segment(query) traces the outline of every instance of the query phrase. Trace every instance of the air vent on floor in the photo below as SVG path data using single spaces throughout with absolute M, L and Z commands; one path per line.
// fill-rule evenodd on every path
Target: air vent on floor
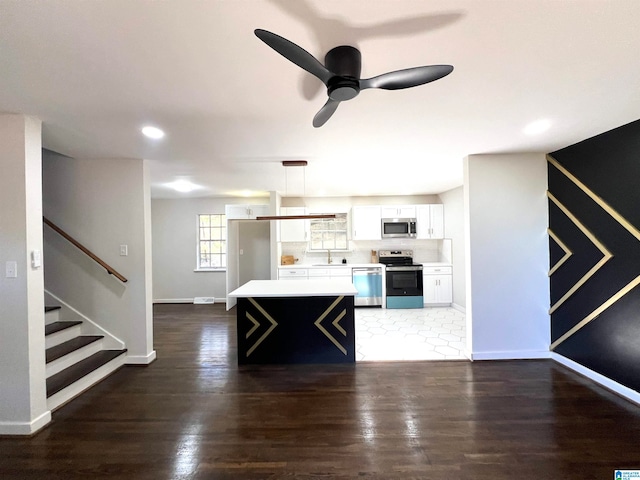
M 214 302 L 214 297 L 194 297 L 194 299 L 193 303 L 196 304 L 213 304 Z

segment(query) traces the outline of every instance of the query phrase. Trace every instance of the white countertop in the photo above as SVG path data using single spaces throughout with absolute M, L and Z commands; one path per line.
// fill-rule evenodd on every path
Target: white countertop
M 278 268 L 289 268 L 287 269 L 304 268 L 308 269 L 315 268 L 326 268 L 349 267 L 361 268 L 366 267 L 384 267 L 384 265 L 380 263 L 349 263 L 345 264 L 339 263 L 335 263 L 331 264 L 303 264 L 283 265 L 279 265 Z M 414 263 L 420 264 L 426 267 L 449 267 L 453 264 L 445 262 L 423 262 L 415 261 Z
M 385 265 L 378 263 L 349 263 L 343 264 L 339 262 L 328 264 L 316 263 L 318 264 L 303 264 L 283 265 L 279 265 L 278 268 L 325 268 L 348 267 L 354 267 L 358 268 L 365 267 L 382 267 Z
M 329 280 L 306 280 L 302 281 L 280 280 L 252 280 L 229 293 L 230 297 L 242 298 L 253 297 L 295 297 L 318 296 L 338 296 L 340 295 L 353 296 L 357 295 L 357 291 L 353 284 L 345 282 L 337 282 Z

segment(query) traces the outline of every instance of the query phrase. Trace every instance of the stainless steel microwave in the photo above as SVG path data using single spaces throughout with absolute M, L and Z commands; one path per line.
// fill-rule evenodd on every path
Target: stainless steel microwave
M 417 234 L 417 223 L 415 218 L 383 218 L 381 221 L 381 234 L 382 238 L 416 238 Z

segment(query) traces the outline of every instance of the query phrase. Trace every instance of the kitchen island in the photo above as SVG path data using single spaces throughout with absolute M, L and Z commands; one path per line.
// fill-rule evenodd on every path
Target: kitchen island
M 329 363 L 355 363 L 354 298 L 358 290 L 350 283 L 321 280 L 290 281 L 284 280 L 251 280 L 228 295 L 238 299 L 237 316 L 238 364 Z

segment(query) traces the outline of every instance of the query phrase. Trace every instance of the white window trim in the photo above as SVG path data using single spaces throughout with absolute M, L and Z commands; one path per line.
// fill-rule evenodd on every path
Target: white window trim
M 307 244 L 307 251 L 311 253 L 318 252 L 325 252 L 330 249 L 333 252 L 347 252 L 351 251 L 351 248 L 349 236 L 349 230 L 347 214 L 337 213 L 335 215 L 345 215 L 346 221 L 347 221 L 346 226 L 344 231 L 346 236 L 346 248 L 342 249 L 343 248 L 331 248 L 329 249 L 325 248 L 321 248 L 317 249 L 311 248 L 312 242 L 312 237 L 311 222 L 309 225 L 309 240 Z
M 195 254 L 196 266 L 193 271 L 196 273 L 211 272 L 226 272 L 228 266 L 222 267 L 199 267 L 200 255 L 200 215 L 225 215 L 225 223 L 226 221 L 226 217 L 225 213 L 201 213 L 196 215 L 196 243 Z M 226 259 L 228 262 L 228 253 L 227 246 L 228 238 L 225 238 L 225 253 Z

